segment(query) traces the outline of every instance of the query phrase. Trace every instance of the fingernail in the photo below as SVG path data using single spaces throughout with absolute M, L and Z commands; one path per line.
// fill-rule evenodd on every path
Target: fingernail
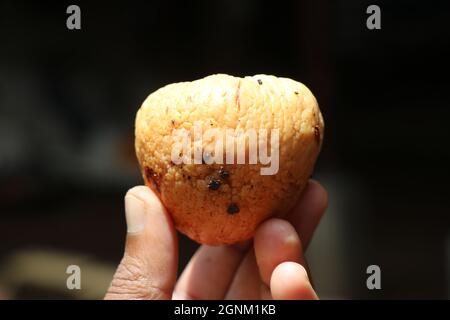
M 125 208 L 127 228 L 127 232 L 130 234 L 136 234 L 141 232 L 144 230 L 146 221 L 146 204 L 140 199 L 128 193 L 125 197 Z

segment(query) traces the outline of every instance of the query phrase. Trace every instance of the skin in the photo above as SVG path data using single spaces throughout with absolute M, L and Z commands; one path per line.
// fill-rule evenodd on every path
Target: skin
M 178 264 L 178 245 L 176 232 L 169 214 L 156 196 L 149 188 L 142 186 L 135 187 L 129 190 L 125 198 L 127 219 L 135 213 L 136 204 L 143 204 L 145 209 L 142 218 L 142 228 L 129 230 L 126 240 L 124 256 L 118 267 L 104 299 L 283 299 L 297 300 L 304 299 L 318 299 L 308 276 L 308 268 L 304 253 L 327 206 L 327 194 L 324 188 L 316 181 L 310 179 L 296 206 L 285 220 L 276 218 L 269 219 L 259 226 L 252 241 L 228 246 L 212 246 L 202 245 L 194 255 L 178 280 L 176 276 Z

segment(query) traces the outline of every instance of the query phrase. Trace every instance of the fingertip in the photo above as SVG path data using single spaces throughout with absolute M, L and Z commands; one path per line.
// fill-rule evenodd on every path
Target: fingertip
M 300 264 L 293 262 L 285 262 L 278 265 L 273 271 L 270 282 L 270 286 L 272 297 L 277 300 L 314 300 L 318 299 L 316 294 L 310 283 L 306 269 Z
M 153 192 L 151 189 L 145 186 L 135 186 L 127 191 L 125 198 L 125 212 L 127 227 L 127 231 L 129 235 L 136 235 L 143 232 L 149 219 L 149 215 L 164 216 L 166 215 L 165 209 L 157 196 Z
M 141 200 L 150 204 L 162 205 L 160 200 L 158 196 L 155 194 L 153 190 L 148 187 L 143 185 L 138 185 L 140 186 L 135 186 L 129 189 L 126 194 L 125 197 L 129 196 L 133 196 Z
M 128 190 L 125 197 L 125 212 L 127 227 L 127 239 L 125 249 L 127 254 L 138 257 L 141 256 L 147 258 L 151 256 L 157 260 L 163 257 L 163 260 L 169 261 L 177 258 L 177 238 L 175 228 L 171 217 L 156 194 L 149 188 L 145 186 L 136 186 Z
M 171 217 L 156 194 L 149 188 L 145 186 L 136 186 L 128 190 L 125 196 L 125 212 L 127 227 L 128 237 L 126 245 L 126 250 L 136 247 L 143 254 L 147 254 L 147 250 L 143 245 L 134 246 L 135 243 L 151 244 L 154 246 L 156 242 L 159 246 L 168 247 L 169 251 L 175 251 L 177 242 L 176 239 L 176 231 Z

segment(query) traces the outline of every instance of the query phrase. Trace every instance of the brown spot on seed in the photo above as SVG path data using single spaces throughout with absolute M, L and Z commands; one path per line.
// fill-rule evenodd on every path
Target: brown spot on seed
M 146 185 L 151 186 L 158 192 L 160 192 L 160 182 L 161 178 L 160 175 L 154 172 L 153 169 L 149 168 L 150 167 L 145 167 L 144 172 L 144 177 Z
M 294 95 L 298 95 L 299 94 L 298 91 L 293 92 L 296 94 Z
M 314 127 L 314 131 L 315 139 L 317 144 L 320 144 L 320 138 L 321 140 L 320 134 L 320 130 L 318 125 L 315 125 Z
M 257 81 L 259 85 L 262 85 L 263 83 L 261 79 L 258 79 Z

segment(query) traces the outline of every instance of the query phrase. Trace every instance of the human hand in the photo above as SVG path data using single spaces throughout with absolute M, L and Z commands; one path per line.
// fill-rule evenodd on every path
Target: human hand
M 285 220 L 272 218 L 261 224 L 257 229 L 253 240 L 240 244 L 217 247 L 202 245 L 194 255 L 177 282 L 178 252 L 177 235 L 170 216 L 156 195 L 148 187 L 140 186 L 130 189 L 125 197 L 125 207 L 128 230 L 123 258 L 113 278 L 111 285 L 104 299 L 276 299 L 318 299 L 308 276 L 308 268 L 304 253 L 327 206 L 327 193 L 317 181 L 310 180 L 296 206 Z

